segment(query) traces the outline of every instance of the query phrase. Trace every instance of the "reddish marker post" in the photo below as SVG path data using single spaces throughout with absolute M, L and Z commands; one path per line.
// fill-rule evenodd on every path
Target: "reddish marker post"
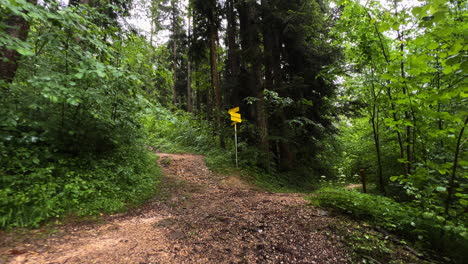
M 364 194 L 365 192 L 366 194 L 366 172 L 364 168 L 361 168 L 360 171 L 361 181 Z

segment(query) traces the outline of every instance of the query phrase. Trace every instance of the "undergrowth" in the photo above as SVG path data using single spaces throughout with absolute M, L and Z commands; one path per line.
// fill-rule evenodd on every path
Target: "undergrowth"
M 175 113 L 163 108 L 154 107 L 149 109 L 144 119 L 144 123 L 149 139 L 148 144 L 157 151 L 173 153 L 192 153 L 204 155 L 206 164 L 212 171 L 225 174 L 234 173 L 238 174 L 250 183 L 262 189 L 273 192 L 309 192 L 315 188 L 320 179 L 316 174 L 312 168 L 301 168 L 288 172 L 280 172 L 275 170 L 273 163 L 269 171 L 258 167 L 259 161 L 261 155 L 259 150 L 249 145 L 240 137 L 238 145 L 238 159 L 239 165 L 236 169 L 235 162 L 235 149 L 232 130 L 223 131 L 225 148 L 220 147 L 219 140 L 214 127 L 211 123 L 203 119 L 195 117 L 194 115 L 181 111 Z M 249 126 L 243 123 L 239 128 L 240 135 L 244 126 Z
M 0 188 L 0 228 L 23 227 L 36 227 L 45 220 L 71 215 L 82 216 L 114 212 L 125 209 L 129 205 L 141 202 L 154 193 L 160 174 L 155 162 L 156 156 L 141 147 L 133 147 L 122 147 L 107 154 L 98 156 L 94 155 L 72 157 L 55 153 L 51 154 L 47 148 L 4 150 L 2 154 L 9 157 L 8 161 L 3 158 L 0 173 L 2 181 Z
M 406 245 L 406 241 L 398 239 L 394 236 L 390 234 L 377 231 L 370 225 L 363 221 L 359 221 L 351 220 L 346 217 L 337 216 L 336 221 L 330 222 L 330 227 L 336 235 L 338 234 L 342 242 L 347 245 L 350 250 L 350 259 L 351 263 L 383 263 L 394 264 L 417 263 L 422 263 L 426 264 L 431 263 L 421 258 L 421 254 L 413 250 L 409 250 Z
M 451 258 L 453 262 L 461 263 L 468 258 L 468 231 L 464 225 L 457 225 L 429 211 L 419 208 L 411 207 L 388 198 L 384 197 L 336 188 L 324 188 L 316 192 L 308 198 L 315 205 L 327 208 L 333 208 L 341 212 L 349 215 L 357 219 L 367 220 L 372 224 L 393 232 L 412 241 L 417 247 L 426 248 L 430 248 Z

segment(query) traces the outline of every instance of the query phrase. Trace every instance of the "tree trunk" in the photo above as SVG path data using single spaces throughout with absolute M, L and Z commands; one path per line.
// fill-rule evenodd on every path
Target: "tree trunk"
M 279 30 L 281 30 L 277 24 L 271 23 L 275 26 L 271 26 L 271 52 L 272 73 L 273 85 L 274 89 L 278 92 L 280 96 L 285 96 L 281 90 L 282 83 L 283 81 L 282 77 L 281 62 L 281 42 Z M 281 169 L 287 171 L 292 169 L 294 165 L 294 154 L 291 150 L 289 139 L 290 135 L 290 129 L 287 123 L 287 116 L 284 109 L 279 109 L 277 114 L 280 121 L 280 131 L 281 135 L 284 139 L 280 140 L 279 143 L 280 154 L 279 157 L 279 165 Z
M 176 38 L 177 22 L 177 14 L 176 16 L 177 11 L 177 7 L 175 1 L 173 0 L 171 4 L 172 4 L 172 42 L 173 40 L 172 47 L 172 53 L 173 73 L 173 103 L 176 107 L 177 105 L 177 91 L 176 87 L 177 79 L 177 42 Z
M 400 159 L 403 160 L 405 159 L 405 154 L 403 141 L 402 136 L 400 132 L 397 127 L 396 133 L 399 146 Z M 393 97 L 391 91 L 391 90 L 388 86 L 387 90 L 387 94 L 389 98 L 392 111 L 392 116 L 394 121 L 397 122 L 398 120 L 398 118 L 396 114 L 396 109 L 395 105 L 393 101 Z M 408 175 L 409 171 L 408 173 L 407 166 L 404 164 L 402 164 L 402 171 L 404 175 Z
M 411 167 L 413 157 L 411 149 L 411 145 L 415 143 L 413 142 L 412 144 L 411 139 L 411 134 L 414 133 L 413 128 L 412 130 L 411 126 L 407 125 L 406 128 L 406 156 L 407 160 L 406 167 L 407 174 L 411 174 Z M 406 86 L 406 78 L 405 74 L 404 63 L 402 59 L 400 62 L 401 77 L 404 81 L 403 94 L 409 96 Z M 409 114 L 407 110 L 405 110 L 404 115 L 406 120 L 410 120 Z M 404 45 L 400 43 L 400 48 L 401 56 L 403 56 L 404 50 Z M 402 41 L 402 37 L 399 31 L 397 31 L 399 40 Z
M 195 84 L 194 82 L 195 92 L 194 90 L 195 96 L 195 111 L 199 116 L 201 113 L 201 94 L 199 82 L 199 78 L 195 78 Z M 197 73 L 198 73 L 199 69 L 199 64 L 198 62 L 194 62 L 194 72 Z
M 192 97 L 191 78 L 191 61 L 190 54 L 188 54 L 187 59 L 187 110 L 188 112 L 192 112 Z M 192 32 L 191 23 L 191 11 L 189 8 L 188 15 L 188 39 L 190 44 L 191 38 L 191 30 Z
M 227 80 L 228 82 L 227 87 L 231 88 L 227 94 L 230 94 L 229 102 L 234 106 L 240 106 L 239 88 L 238 81 L 240 70 L 239 52 L 239 48 L 236 40 L 237 36 L 237 29 L 236 16 L 234 10 L 234 0 L 227 0 L 226 4 L 227 6 L 226 15 L 227 13 L 227 40 L 228 52 L 227 75 Z
M 372 81 L 372 95 L 373 103 L 371 113 L 371 120 L 373 132 L 374 143 L 376 150 L 376 155 L 378 164 L 378 175 L 379 185 L 380 191 L 384 194 L 386 194 L 385 185 L 383 177 L 382 169 L 381 152 L 380 141 L 380 137 L 378 121 L 377 97 L 375 90 L 374 84 Z
M 269 13 L 270 9 L 267 0 L 263 0 L 261 1 L 263 12 L 263 36 L 264 56 L 265 78 L 264 89 L 273 90 L 273 52 L 272 48 L 273 48 L 272 42 L 273 42 L 272 36 L 271 23 L 270 25 L 271 20 L 269 17 Z
M 414 133 L 413 129 L 407 125 L 406 128 L 406 162 L 407 160 L 406 166 L 406 170 L 407 174 L 411 174 L 411 166 L 413 158 L 413 154 L 411 150 L 411 145 L 415 143 L 410 141 L 412 137 L 411 134 Z M 403 94 L 408 97 L 409 100 L 411 100 L 409 95 L 407 86 L 406 81 L 406 77 L 404 63 L 403 58 L 400 58 L 400 75 L 404 83 L 403 88 Z M 402 57 L 404 56 L 404 51 L 403 36 L 399 29 L 397 31 L 397 38 L 400 44 L 399 46 L 400 52 L 400 56 Z M 394 5 L 395 17 L 398 17 L 398 10 L 397 1 L 392 2 Z M 404 114 L 405 119 L 408 120 L 410 119 L 408 110 L 405 109 Z M 414 110 L 413 113 L 413 123 L 415 119 L 414 116 Z
M 465 120 L 464 124 L 460 131 L 457 141 L 456 146 L 454 159 L 451 176 L 448 187 L 448 193 L 445 206 L 445 213 L 448 217 L 449 215 L 449 210 L 452 203 L 452 201 L 455 189 L 456 171 L 457 171 L 459 155 L 460 153 L 460 149 L 462 145 L 463 144 L 461 140 L 462 140 L 465 128 L 467 125 L 468 121 L 468 117 L 466 117 Z
M 265 78 L 264 87 L 260 86 L 257 96 L 258 100 L 258 124 L 260 132 L 260 140 L 261 148 L 267 156 L 266 161 L 267 168 L 269 168 L 270 153 L 269 149 L 268 130 L 268 119 L 265 107 L 264 98 L 264 90 L 273 90 L 273 44 L 272 31 L 271 29 L 272 25 L 268 22 L 271 22 L 271 18 L 269 16 L 270 12 L 270 6 L 267 0 L 262 0 L 261 3 L 262 7 L 263 33 L 264 58 Z M 259 82 L 261 82 L 261 75 L 260 78 Z
M 19 65 L 20 55 L 19 53 L 4 46 L 0 48 L 0 79 L 1 79 L 8 83 L 12 82 L 14 78 Z M 20 16 L 10 15 L 3 21 L 6 26 L 5 33 L 11 37 L 16 38 L 22 41 L 26 41 L 29 30 L 29 23 L 24 19 Z M 35 5 L 37 2 L 37 0 L 28 0 L 28 2 Z
M 224 147 L 224 141 L 221 134 L 222 123 L 221 122 L 221 98 L 220 83 L 218 69 L 218 62 L 217 47 L 218 33 L 216 27 L 213 25 L 211 25 L 209 34 L 210 34 L 209 38 L 210 46 L 210 57 L 211 79 L 211 88 L 214 93 L 215 109 L 215 117 L 221 146 Z
M 385 60 L 388 65 L 390 63 L 390 59 L 385 46 L 384 39 L 378 28 L 378 27 L 377 23 L 374 23 L 374 30 L 379 40 L 380 47 Z M 400 157 L 401 161 L 405 159 L 405 153 L 403 141 L 401 133 L 397 130 L 396 131 L 399 147 Z M 393 119 L 395 122 L 399 120 L 396 114 L 396 109 L 395 105 L 393 101 L 392 94 L 390 87 L 387 87 L 387 94 L 389 98 L 391 106 Z M 408 175 L 409 173 L 408 169 L 406 165 L 407 164 L 402 164 L 402 171 L 404 175 Z M 367 15 L 370 20 L 372 20 L 372 16 L 370 15 L 369 11 L 367 11 Z
M 262 84 L 262 60 L 258 59 L 262 57 L 260 46 L 261 45 L 259 21 L 258 16 L 260 15 L 258 6 L 256 2 L 242 2 L 240 8 L 240 16 L 241 26 L 242 48 L 246 54 L 243 54 L 244 60 L 244 66 L 247 70 L 248 78 L 248 89 L 251 91 L 252 95 L 256 97 L 254 117 L 258 131 L 258 139 L 259 147 L 262 152 L 263 156 L 259 164 L 266 169 L 269 169 L 269 150 L 267 118 L 264 99 L 264 88 Z

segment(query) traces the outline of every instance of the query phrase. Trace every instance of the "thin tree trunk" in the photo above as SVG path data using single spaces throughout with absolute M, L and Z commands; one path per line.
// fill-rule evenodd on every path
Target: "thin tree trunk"
M 237 35 L 236 16 L 234 10 L 234 0 L 227 0 L 226 4 L 227 10 L 226 9 L 227 21 L 227 36 L 228 56 L 228 60 L 227 67 L 228 65 L 227 77 L 228 83 L 227 87 L 229 87 L 232 89 L 226 94 L 230 94 L 230 98 L 229 100 L 232 105 L 236 106 L 240 106 L 239 88 L 238 81 L 240 71 L 239 48 L 236 39 Z
M 195 108 L 196 112 L 198 115 L 201 114 L 201 97 L 200 99 L 201 94 L 199 82 L 199 78 L 195 78 L 195 84 L 194 82 L 195 92 Z M 195 73 L 198 73 L 199 69 L 199 63 L 195 62 L 194 69 Z
M 213 121 L 213 117 L 212 119 L 214 113 L 213 108 L 213 102 L 211 94 L 213 93 L 212 90 L 213 89 L 205 89 L 203 92 L 203 99 L 205 102 L 205 103 L 206 120 L 212 122 Z
M 187 112 L 192 112 L 192 97 L 191 80 L 191 63 L 192 62 L 188 61 L 187 66 Z
M 413 132 L 411 126 L 407 125 L 406 128 L 406 162 L 406 170 L 407 174 L 411 174 L 411 169 L 412 165 L 413 154 L 411 150 L 412 144 L 411 140 Z M 403 59 L 400 59 L 400 75 L 404 83 L 403 90 L 402 88 L 403 94 L 409 98 L 411 104 L 410 96 L 407 89 L 405 69 Z M 399 48 L 400 50 L 400 54 L 403 58 L 404 52 L 403 36 L 398 28 L 397 33 L 397 38 L 400 43 Z M 397 2 L 396 0 L 392 3 L 394 3 L 395 17 L 398 17 L 398 11 Z M 406 109 L 404 112 L 404 116 L 406 120 L 410 119 L 409 113 Z M 415 122 L 414 114 L 413 110 L 413 122 Z
M 210 33 L 210 39 L 209 37 L 210 45 L 210 56 L 211 78 L 211 88 L 214 93 L 215 109 L 215 118 L 217 126 L 217 130 L 219 135 L 220 141 L 221 146 L 224 147 L 224 141 L 221 132 L 222 125 L 221 120 L 221 98 L 220 83 L 218 71 L 218 62 L 217 47 L 218 33 L 216 28 L 211 24 Z
M 250 49 L 251 53 L 249 58 L 251 67 L 250 72 L 250 84 L 256 98 L 257 99 L 255 108 L 256 112 L 256 124 L 259 134 L 259 146 L 264 156 L 260 164 L 266 169 L 269 170 L 269 149 L 268 132 L 267 117 L 265 109 L 264 94 L 264 87 L 262 83 L 262 75 L 261 71 L 262 67 L 262 61 L 257 58 L 261 58 L 261 51 L 260 47 L 261 43 L 260 36 L 260 30 L 257 18 L 259 14 L 257 4 L 254 2 L 247 2 L 247 19 L 249 27 L 248 32 L 250 46 L 245 48 Z
M 290 143 L 287 139 L 290 137 L 290 130 L 287 123 L 287 115 L 283 109 L 279 109 L 277 115 L 280 122 L 280 127 L 281 135 L 284 139 L 280 140 L 279 143 L 280 154 L 279 158 L 280 168 L 283 170 L 290 170 L 293 168 L 295 159 L 294 154 L 291 150 Z M 281 29 L 276 25 L 271 27 L 271 33 L 272 67 L 273 71 L 272 76 L 274 89 L 281 95 L 279 96 L 284 96 L 281 91 L 282 82 L 281 61 L 281 44 L 280 35 L 278 31 Z
M 150 14 L 151 12 L 150 23 L 150 45 L 153 46 L 153 37 L 155 29 L 155 24 L 154 7 L 154 3 L 155 2 L 151 1 L 151 7 Z
M 397 126 L 396 134 L 397 134 L 398 145 L 399 144 L 400 159 L 403 160 L 405 159 L 405 154 L 403 141 L 402 136 Z M 396 114 L 396 109 L 395 105 L 393 101 L 392 92 L 391 94 L 391 90 L 388 86 L 387 90 L 387 94 L 391 103 L 390 103 L 392 111 L 392 116 L 394 121 L 397 122 L 398 120 L 398 118 Z M 408 173 L 407 166 L 404 164 L 402 164 L 402 171 L 404 175 L 408 175 L 409 171 Z
M 176 87 L 177 79 L 177 42 L 176 38 L 177 22 L 177 15 L 176 17 L 177 7 L 175 1 L 173 0 L 172 3 L 172 42 L 173 40 L 172 46 L 173 44 L 172 48 L 173 78 L 173 90 L 173 104 L 177 106 L 177 91 Z
M 378 27 L 377 23 L 374 23 L 374 29 L 375 33 L 378 37 L 381 50 L 385 60 L 387 64 L 390 64 L 390 59 L 388 53 L 387 55 L 387 50 L 384 43 L 383 38 L 378 28 Z M 399 146 L 400 157 L 401 161 L 405 159 L 405 153 L 403 141 L 402 136 L 400 132 L 397 127 L 396 133 Z M 397 122 L 398 118 L 396 113 L 396 109 L 395 105 L 393 101 L 392 94 L 390 87 L 387 87 L 387 94 L 389 98 L 392 111 L 392 116 L 394 121 Z M 406 165 L 402 163 L 402 171 L 404 175 L 408 175 L 410 173 L 409 172 Z M 367 15 L 370 20 L 372 20 L 372 18 L 369 12 L 370 11 L 367 11 Z
M 192 112 L 192 96 L 191 77 L 191 61 L 190 54 L 188 54 L 187 59 L 187 110 L 188 112 Z M 191 38 L 191 30 L 192 32 L 191 23 L 191 11 L 189 7 L 188 16 L 188 39 L 190 44 Z
M 459 155 L 460 153 L 460 149 L 462 145 L 462 140 L 465 128 L 468 122 L 468 117 L 466 117 L 465 120 L 464 124 L 460 131 L 457 141 L 455 152 L 454 160 L 452 170 L 451 176 L 448 187 L 448 193 L 445 206 L 445 213 L 448 217 L 449 213 L 449 210 L 452 203 L 452 201 L 455 189 L 456 171 L 457 171 Z
M 381 151 L 380 142 L 380 138 L 378 122 L 377 96 L 375 92 L 375 87 L 373 81 L 372 83 L 372 93 L 373 103 L 372 107 L 371 120 L 373 131 L 374 144 L 376 149 L 376 154 L 378 165 L 378 173 L 379 185 L 380 191 L 384 194 L 386 193 L 382 170 Z
M 265 107 L 264 96 L 264 90 L 273 90 L 273 43 L 271 26 L 268 22 L 272 20 L 269 17 L 270 6 L 267 0 L 262 0 L 261 3 L 263 11 L 262 17 L 263 23 L 263 35 L 264 57 L 265 79 L 264 85 L 261 87 L 261 76 L 258 76 L 260 85 L 259 90 L 257 95 L 258 101 L 258 124 L 260 132 L 260 139 L 261 149 L 265 152 L 266 158 L 265 164 L 268 170 L 269 168 L 270 155 L 269 146 L 270 143 L 268 139 L 268 119 Z M 261 69 L 255 69 L 259 71 Z

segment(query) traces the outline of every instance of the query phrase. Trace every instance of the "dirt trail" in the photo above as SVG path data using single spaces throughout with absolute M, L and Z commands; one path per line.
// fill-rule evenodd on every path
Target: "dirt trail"
M 139 208 L 126 213 L 107 217 L 104 224 L 90 224 L 64 226 L 58 235 L 12 247 L 5 246 L 0 250 L 0 254 L 10 254 L 9 263 L 189 263 L 347 263 L 348 255 L 340 240 L 328 226 L 335 220 L 322 211 L 306 205 L 306 202 L 300 194 L 288 194 L 268 193 L 256 190 L 242 182 L 238 177 L 217 175 L 209 171 L 205 165 L 202 156 L 190 155 L 161 154 L 159 160 L 165 176 L 161 185 L 162 194 Z

